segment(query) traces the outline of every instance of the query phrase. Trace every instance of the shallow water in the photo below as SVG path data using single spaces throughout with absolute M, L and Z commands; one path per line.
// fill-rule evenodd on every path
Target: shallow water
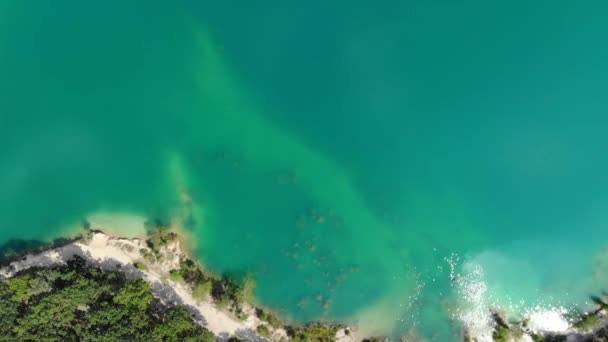
M 604 20 L 608 7 L 598 1 L 573 4 L 513 2 L 504 5 L 471 0 L 465 3 L 380 1 L 373 4 L 313 1 L 301 5 L 276 1 L 211 4 L 201 1 L 70 1 L 0 0 L 0 184 L 0 239 L 53 237 L 92 212 L 118 212 L 165 218 L 175 215 L 186 192 L 191 198 L 188 226 L 197 238 L 195 251 L 211 269 L 238 277 L 250 272 L 256 275 L 259 302 L 299 321 L 316 319 L 358 321 L 365 330 L 399 334 L 414 328 L 424 336 L 447 340 L 458 336 L 458 328 L 447 320 L 460 302 L 451 280 L 449 259 L 474 262 L 483 268 L 487 300 L 505 306 L 527 302 L 514 310 L 520 312 L 540 300 L 546 304 L 583 304 L 588 295 L 606 285 L 606 222 L 608 157 L 606 153 L 608 49 L 602 41 L 608 30 Z

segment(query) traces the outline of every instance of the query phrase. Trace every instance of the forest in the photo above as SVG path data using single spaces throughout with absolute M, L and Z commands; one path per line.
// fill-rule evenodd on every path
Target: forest
M 150 284 L 141 279 L 127 279 L 124 274 L 118 271 L 105 271 L 87 264 L 83 259 L 76 256 L 65 264 L 50 268 L 26 270 L 9 279 L 0 279 L 0 341 L 166 341 L 215 342 L 215 336 L 209 331 L 195 322 L 184 306 L 166 306 L 152 295 Z

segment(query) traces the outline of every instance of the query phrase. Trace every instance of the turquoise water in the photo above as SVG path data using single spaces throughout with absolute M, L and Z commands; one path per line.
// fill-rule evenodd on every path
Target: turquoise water
M 447 340 L 458 337 L 458 326 L 449 320 L 449 313 L 457 304 L 445 259 L 453 255 L 483 266 L 489 296 L 505 306 L 511 302 L 542 300 L 553 304 L 583 304 L 588 295 L 606 285 L 606 258 L 608 190 L 607 119 L 608 48 L 605 44 L 607 7 L 603 2 L 451 2 L 378 1 L 371 3 L 312 1 L 301 3 L 280 1 L 211 3 L 203 1 L 70 1 L 0 0 L 0 241 L 52 237 L 83 217 L 99 211 L 140 214 L 150 217 L 171 217 L 180 204 L 179 193 L 187 191 L 193 202 L 187 228 L 194 232 L 196 253 L 210 269 L 237 277 L 254 272 L 259 302 L 299 322 L 315 319 L 357 321 L 365 331 L 400 334 L 414 327 L 421 335 Z

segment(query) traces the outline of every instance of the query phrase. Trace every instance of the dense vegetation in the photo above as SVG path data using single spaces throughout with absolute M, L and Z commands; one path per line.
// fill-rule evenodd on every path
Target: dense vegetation
M 336 334 L 338 330 L 344 327 L 340 325 L 333 325 L 314 323 L 301 327 L 289 327 L 287 330 L 288 334 L 292 341 L 301 342 L 325 342 L 334 341 Z
M 86 264 L 84 260 L 75 256 L 67 265 L 43 269 L 29 269 L 9 279 L 0 279 L 0 341 L 169 341 L 198 341 L 209 342 L 215 340 L 213 334 L 194 322 L 190 314 L 183 306 L 167 307 L 154 298 L 150 290 L 150 285 L 141 279 L 129 280 L 120 272 L 104 271 Z

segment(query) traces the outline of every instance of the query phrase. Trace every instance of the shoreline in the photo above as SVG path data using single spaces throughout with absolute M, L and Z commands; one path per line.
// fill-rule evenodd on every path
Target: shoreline
M 135 266 L 142 258 L 139 254 L 141 249 L 147 248 L 145 240 L 138 238 L 121 238 L 110 235 L 99 229 L 90 230 L 90 236 L 82 236 L 75 238 L 71 242 L 58 247 L 54 246 L 38 253 L 28 253 L 17 258 L 0 269 L 0 276 L 8 278 L 23 270 L 39 267 L 43 268 L 63 264 L 74 255 L 78 255 L 88 262 L 105 270 L 119 270 L 130 278 L 140 277 L 151 283 L 154 295 L 166 304 L 182 304 L 196 317 L 196 321 L 208 329 L 217 336 L 224 334 L 231 336 L 236 335 L 238 330 L 251 330 L 251 324 L 239 322 L 227 314 L 217 309 L 208 301 L 196 301 L 183 284 L 168 279 L 170 270 L 179 266 L 178 258 L 182 256 L 179 247 L 179 242 L 167 248 L 166 260 L 155 265 L 148 263 L 149 268 L 145 270 L 140 269 Z
M 499 311 L 491 311 L 493 329 L 487 335 L 481 336 L 465 335 L 465 342 L 601 342 L 608 341 L 608 300 L 594 296 L 597 306 L 594 310 L 587 312 L 579 312 L 574 316 L 570 317 L 567 328 L 563 327 L 553 330 L 542 330 L 537 328 L 527 320 L 515 321 L 511 321 Z M 547 315 L 546 320 L 563 320 L 563 317 L 554 317 L 554 315 Z
M 0 251 L 0 269 L 10 265 L 12 263 L 20 260 L 30 255 L 41 254 L 49 250 L 62 247 L 79 241 L 83 238 L 82 234 L 76 234 L 78 235 L 65 238 L 56 238 L 49 241 L 20 239 L 12 239 L 4 243 L 2 246 L 6 246 L 7 251 Z M 15 251 L 7 247 L 14 244 L 19 245 L 23 244 L 25 248 L 21 251 Z M 26 246 L 29 242 L 30 246 Z
M 167 305 L 184 305 L 198 324 L 208 329 L 221 341 L 234 337 L 247 341 L 284 341 L 295 340 L 298 334 L 306 334 L 308 330 L 332 334 L 331 339 L 338 342 L 385 341 L 387 338 L 369 338 L 358 335 L 356 328 L 336 323 L 312 322 L 305 325 L 287 325 L 271 311 L 253 305 L 252 292 L 237 301 L 231 298 L 213 296 L 216 285 L 231 287 L 233 291 L 244 291 L 243 287 L 208 272 L 200 262 L 189 255 L 183 236 L 178 229 L 153 229 L 147 238 L 137 237 L 125 238 L 108 233 L 100 227 L 86 227 L 85 231 L 68 238 L 58 238 L 48 242 L 35 241 L 33 248 L 0 258 L 0 278 L 9 278 L 22 271 L 33 268 L 45 268 L 64 264 L 76 254 L 91 264 L 105 270 L 120 271 L 130 278 L 142 278 L 151 284 L 154 296 Z M 569 328 L 558 331 L 536 329 L 526 321 L 510 322 L 499 312 L 490 308 L 491 323 L 483 332 L 474 333 L 463 324 L 464 342 L 510 342 L 565 341 L 592 341 L 596 337 L 608 337 L 608 299 L 595 297 L 596 308 L 589 312 L 580 313 L 575 317 L 571 317 Z M 195 296 L 200 284 L 192 281 L 193 277 L 204 278 L 206 283 L 212 282 L 202 297 Z M 401 341 L 411 341 L 403 337 Z M 220 303 L 227 298 L 227 303 Z
M 11 255 L 0 262 L 0 278 L 9 278 L 22 271 L 33 268 L 45 268 L 64 264 L 76 254 L 89 263 L 104 270 L 120 271 L 130 278 L 142 278 L 151 284 L 154 296 L 169 305 L 184 305 L 200 325 L 208 329 L 220 340 L 228 340 L 231 336 L 247 341 L 287 341 L 291 339 L 288 333 L 292 334 L 301 332 L 309 327 L 314 328 L 335 330 L 334 339 L 340 342 L 353 342 L 361 340 L 350 334 L 351 328 L 341 325 L 325 324 L 313 322 L 304 326 L 274 326 L 258 317 L 262 314 L 266 317 L 276 317 L 272 313 L 255 307 L 247 302 L 242 302 L 240 310 L 245 316 L 238 317 L 227 308 L 221 308 L 210 295 L 195 299 L 194 288 L 183 279 L 176 279 L 175 273 L 184 263 L 193 261 L 184 250 L 181 236 L 171 231 L 166 232 L 172 237 L 159 248 L 150 246 L 153 236 L 148 239 L 138 238 L 123 238 L 107 233 L 100 227 L 96 227 L 76 236 L 66 239 L 62 239 L 60 243 L 50 242 L 34 249 Z

